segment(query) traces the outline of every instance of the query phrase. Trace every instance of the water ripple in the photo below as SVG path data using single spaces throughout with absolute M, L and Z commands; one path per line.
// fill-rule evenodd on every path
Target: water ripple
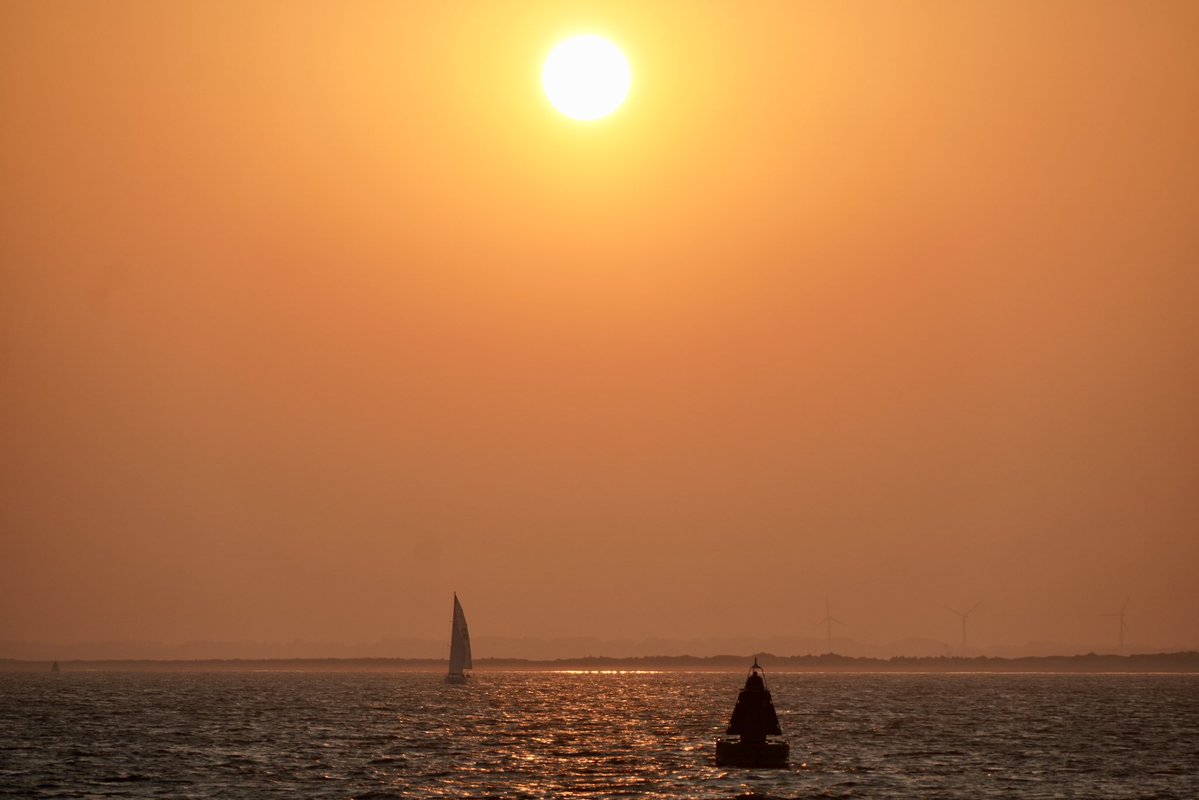
M 715 673 L 619 674 L 480 673 L 469 686 L 446 686 L 439 675 L 415 673 L 246 673 L 64 673 L 57 675 L 0 675 L 0 797 L 207 798 L 229 797 L 388 800 L 392 798 L 782 798 L 1039 798 L 1060 796 L 1194 798 L 1199 794 L 1199 678 L 1193 676 L 897 675 L 771 675 L 771 684 L 794 761 L 788 770 L 755 771 L 715 767 L 711 742 L 722 729 L 743 676 Z

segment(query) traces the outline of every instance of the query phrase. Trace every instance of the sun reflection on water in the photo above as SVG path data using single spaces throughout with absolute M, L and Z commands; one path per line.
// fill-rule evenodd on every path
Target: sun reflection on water
M 612 669 L 597 669 L 593 670 L 583 669 L 564 669 L 548 671 L 552 674 L 583 675 L 651 675 L 664 674 L 663 670 Z

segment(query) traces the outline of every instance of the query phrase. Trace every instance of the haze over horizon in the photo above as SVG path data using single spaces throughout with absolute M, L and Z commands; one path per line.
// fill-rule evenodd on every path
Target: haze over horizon
M 17 1 L 0 4 L 0 545 L 0 642 L 443 642 L 456 590 L 478 639 L 820 640 L 827 596 L 842 638 L 879 646 L 909 638 L 958 645 L 959 611 L 981 603 L 968 626 L 973 647 L 1018 647 L 1034 641 L 1113 649 L 1125 600 L 1129 649 L 1199 649 L 1199 102 L 1199 3 L 1159 2 L 840 4 L 282 3 Z M 626 51 L 634 79 L 625 107 L 595 124 L 565 122 L 542 97 L 537 73 L 552 45 L 577 29 L 580 12 Z
M 776 657 L 835 655 L 859 658 L 927 657 L 1010 658 L 1087 655 L 1130 655 L 1197 652 L 1187 647 L 1146 647 L 1130 641 L 1122 649 L 1112 642 L 1073 643 L 1042 641 L 970 645 L 963 651 L 959 644 L 943 640 L 912 638 L 883 643 L 860 642 L 848 637 L 835 637 L 831 643 L 820 637 L 736 637 L 693 639 L 602 639 L 595 637 L 534 638 L 473 636 L 476 663 L 494 659 L 520 659 L 536 661 L 589 658 L 627 659 L 684 656 L 703 658 L 718 656 L 747 657 L 764 653 Z M 127 641 L 62 643 L 0 642 L 0 660 L 25 661 L 153 661 L 363 659 L 446 659 L 449 641 L 442 639 L 387 639 L 370 642 L 312 642 L 198 641 L 164 642 Z

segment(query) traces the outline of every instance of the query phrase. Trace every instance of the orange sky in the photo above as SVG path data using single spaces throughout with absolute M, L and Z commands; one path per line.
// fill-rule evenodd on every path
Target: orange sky
M 1199 647 L 1199 6 L 1189 2 L 634 3 L 8 2 L 0 15 L 0 641 L 307 639 L 350 642 L 448 633 L 451 589 L 463 596 L 475 635 L 669 637 L 813 635 L 828 594 L 848 636 L 877 643 L 913 636 L 957 642 L 958 621 L 940 606 L 982 603 L 970 634 L 977 643 L 1114 642 L 1110 612 L 1129 600 L 1129 641 L 1148 647 Z M 558 116 L 539 91 L 540 63 L 557 40 L 579 31 L 608 35 L 625 49 L 635 74 L 631 98 L 614 117 L 588 126 Z

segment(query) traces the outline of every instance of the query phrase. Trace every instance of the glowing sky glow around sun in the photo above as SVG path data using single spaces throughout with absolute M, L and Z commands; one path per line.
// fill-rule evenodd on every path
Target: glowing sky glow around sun
M 1199 373 L 1198 274 L 1199 2 L 895 3 L 636 3 L 470 2 L 278 3 L 0 0 L 0 659 L 60 659 L 446 656 L 452 591 L 462 597 L 480 657 L 560 658 L 670 654 L 1030 655 L 1199 651 Z
M 546 60 L 542 76 L 543 87 L 552 105 L 563 114 L 575 120 L 588 121 L 599 119 L 613 113 L 626 100 L 631 84 L 631 70 L 625 56 L 615 44 L 601 37 L 593 35 L 582 35 L 565 40 L 557 45 Z

